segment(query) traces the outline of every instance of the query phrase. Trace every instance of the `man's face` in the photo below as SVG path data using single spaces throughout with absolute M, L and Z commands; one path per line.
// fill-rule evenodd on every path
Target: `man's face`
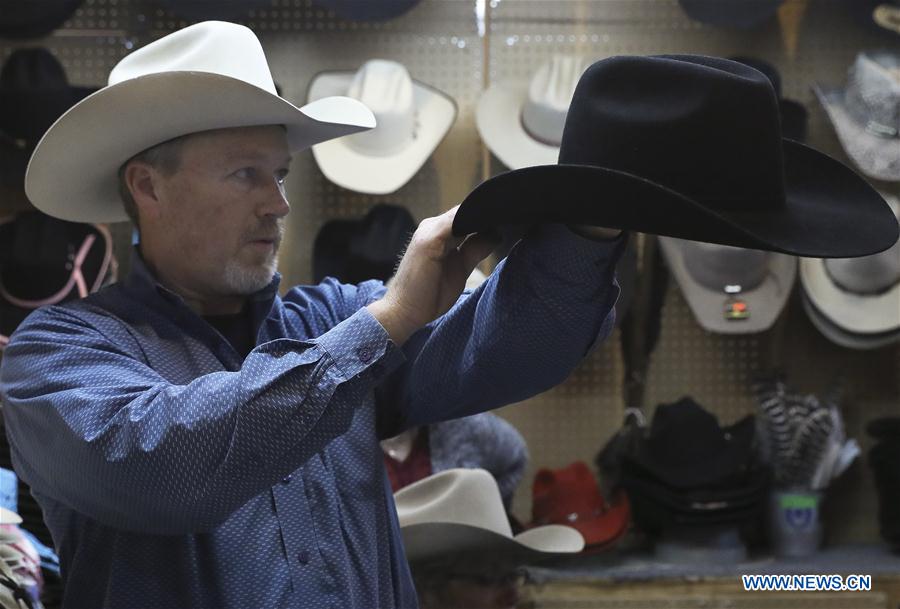
M 159 200 L 158 213 L 142 215 L 142 247 L 153 252 L 153 263 L 158 273 L 181 289 L 203 298 L 244 295 L 260 290 L 270 282 L 277 267 L 277 254 L 283 233 L 283 219 L 290 209 L 284 194 L 284 179 L 287 174 L 290 157 L 285 131 L 282 126 L 262 126 L 209 131 L 187 136 L 181 147 L 179 168 L 174 174 L 159 179 L 156 192 Z

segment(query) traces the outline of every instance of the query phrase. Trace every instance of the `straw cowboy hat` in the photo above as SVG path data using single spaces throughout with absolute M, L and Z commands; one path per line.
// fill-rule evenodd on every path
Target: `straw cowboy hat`
M 407 558 L 412 562 L 424 562 L 445 557 L 452 554 L 478 553 L 494 555 L 498 560 L 527 564 L 562 555 L 577 553 L 584 548 L 584 538 L 575 528 L 562 525 L 550 525 L 537 527 L 513 536 L 496 481 L 487 470 L 455 468 L 443 471 L 416 482 L 395 493 L 394 497 Z
M 335 95 L 347 95 L 362 102 L 374 112 L 378 125 L 374 130 L 354 136 L 313 146 L 313 154 L 324 175 L 335 184 L 354 191 L 370 194 L 386 194 L 394 192 L 407 183 L 428 159 L 449 130 L 457 115 L 456 103 L 448 95 L 426 84 L 413 80 L 405 66 L 395 61 L 373 59 L 366 62 L 355 72 L 323 72 L 314 77 L 309 88 L 308 101 L 312 102 Z
M 491 85 L 479 98 L 476 113 L 476 125 L 483 142 L 497 158 L 511 169 L 556 163 L 559 152 L 567 112 L 579 78 L 590 64 L 584 57 L 565 55 L 555 55 L 540 66 L 529 81 L 510 80 Z
M 244 26 L 212 20 L 187 27 L 153 42 L 123 58 L 112 70 L 107 86 L 73 106 L 52 125 L 37 146 L 29 164 L 25 181 L 26 194 L 36 207 L 47 214 L 66 220 L 82 222 L 112 222 L 128 220 L 118 193 L 117 171 L 121 165 L 133 156 L 150 147 L 182 135 L 220 128 L 268 125 L 284 125 L 291 152 L 328 140 L 375 127 L 374 116 L 361 102 L 344 97 L 328 97 L 299 108 L 278 96 L 261 44 L 253 32 Z
M 887 249 L 898 240 L 898 224 L 883 198 L 862 178 L 841 163 L 816 150 L 782 137 L 778 100 L 769 79 L 754 68 L 726 59 L 693 55 L 617 56 L 596 62 L 581 76 L 567 115 L 557 164 L 517 169 L 486 180 L 465 198 L 454 219 L 453 233 L 460 236 L 503 225 L 562 222 L 595 225 L 739 247 L 826 258 L 864 256 Z

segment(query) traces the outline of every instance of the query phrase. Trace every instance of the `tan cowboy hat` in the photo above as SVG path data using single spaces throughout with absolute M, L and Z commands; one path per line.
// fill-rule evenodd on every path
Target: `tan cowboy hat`
M 443 471 L 416 482 L 395 493 L 394 497 L 407 558 L 412 562 L 439 559 L 450 555 L 476 552 L 507 561 L 525 564 L 581 551 L 584 547 L 584 538 L 575 528 L 562 525 L 538 526 L 513 537 L 496 480 L 487 470 L 455 468 Z
M 476 126 L 483 141 L 493 154 L 509 168 L 516 169 L 537 165 L 549 165 L 557 162 L 567 112 L 579 79 L 589 64 L 584 57 L 569 55 L 555 55 L 540 66 L 529 81 L 504 81 L 491 86 L 479 98 L 476 113 Z
M 25 187 L 28 197 L 39 210 L 61 219 L 80 222 L 112 222 L 128 220 L 118 193 L 117 171 L 124 162 L 147 148 L 185 134 L 221 128 L 278 124 L 286 127 L 289 148 L 296 152 L 314 144 L 375 127 L 375 118 L 362 102 L 344 97 L 325 98 L 299 108 L 278 96 L 261 44 L 253 32 L 244 26 L 212 20 L 184 28 L 155 41 L 125 57 L 111 70 L 107 86 L 70 108 L 50 128 L 38 144 L 27 169 Z
M 355 72 L 323 72 L 314 77 L 309 88 L 308 101 L 312 102 L 335 95 L 347 95 L 362 102 L 374 112 L 378 125 L 374 130 L 354 136 L 313 146 L 313 154 L 324 175 L 332 182 L 344 188 L 368 194 L 386 194 L 394 192 L 407 183 L 421 168 L 448 132 L 457 115 L 456 103 L 448 95 L 428 85 L 412 79 L 406 67 L 398 62 L 380 59 L 370 59 Z

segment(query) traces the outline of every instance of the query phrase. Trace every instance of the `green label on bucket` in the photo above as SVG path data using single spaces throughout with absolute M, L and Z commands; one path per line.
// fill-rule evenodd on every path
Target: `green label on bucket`
M 818 497 L 814 495 L 798 494 L 785 494 L 780 496 L 780 507 L 783 509 L 813 509 L 817 507 Z

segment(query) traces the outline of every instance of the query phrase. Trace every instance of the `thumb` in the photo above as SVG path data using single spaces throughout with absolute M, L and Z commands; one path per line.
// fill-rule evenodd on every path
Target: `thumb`
M 502 240 L 497 232 L 483 232 L 469 236 L 458 249 L 465 269 L 470 272 L 495 249 L 499 246 Z

